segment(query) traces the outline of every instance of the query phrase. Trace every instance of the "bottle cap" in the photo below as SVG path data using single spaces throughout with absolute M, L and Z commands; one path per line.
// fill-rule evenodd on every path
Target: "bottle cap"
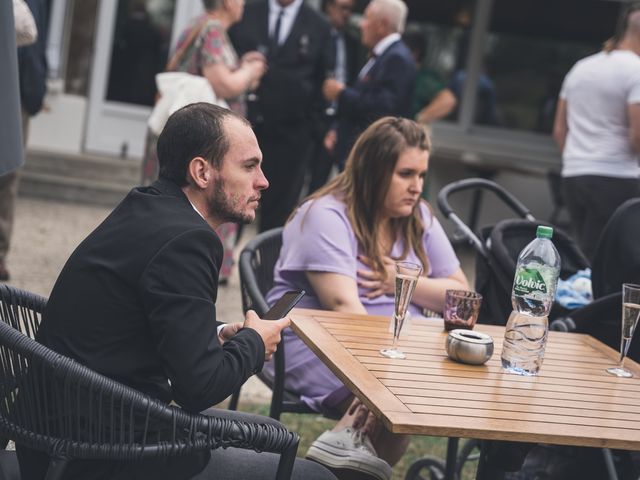
M 541 238 L 546 238 L 551 239 L 553 236 L 553 228 L 546 226 L 541 225 L 537 227 L 536 233 L 536 237 Z

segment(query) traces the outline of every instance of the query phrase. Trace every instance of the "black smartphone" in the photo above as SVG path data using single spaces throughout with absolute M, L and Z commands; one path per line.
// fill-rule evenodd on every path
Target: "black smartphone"
M 262 319 L 269 320 L 274 320 L 282 318 L 288 314 L 291 309 L 295 306 L 306 293 L 304 290 L 297 290 L 293 291 L 288 291 L 283 294 L 269 310 Z

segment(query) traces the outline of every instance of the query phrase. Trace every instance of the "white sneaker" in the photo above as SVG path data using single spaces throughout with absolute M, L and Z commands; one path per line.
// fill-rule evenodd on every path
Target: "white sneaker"
M 369 438 L 357 430 L 348 427 L 343 430 L 336 432 L 326 431 L 313 442 L 308 451 L 306 457 L 329 467 L 337 469 L 341 468 L 354 470 L 368 474 L 379 480 L 391 480 L 391 467 L 387 462 L 379 458 Z

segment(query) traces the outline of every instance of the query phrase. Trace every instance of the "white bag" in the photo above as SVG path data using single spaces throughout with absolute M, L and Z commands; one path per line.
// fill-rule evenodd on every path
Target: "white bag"
M 14 17 L 16 33 L 16 41 L 18 47 L 33 44 L 37 39 L 38 32 L 34 18 L 30 9 L 24 0 L 13 0 Z
M 192 103 L 201 102 L 205 102 L 228 108 L 228 105 L 225 100 L 217 97 L 208 80 L 204 77 L 183 72 L 164 72 L 156 75 L 156 83 L 158 92 L 160 96 L 153 109 L 148 121 L 148 126 L 156 135 L 160 134 L 170 115 L 182 107 Z

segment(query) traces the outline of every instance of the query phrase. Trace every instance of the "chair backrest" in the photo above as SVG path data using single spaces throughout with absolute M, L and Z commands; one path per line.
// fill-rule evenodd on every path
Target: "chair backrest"
M 243 310 L 245 312 L 252 308 L 261 318 L 268 311 L 268 307 L 265 296 L 273 286 L 274 278 L 274 268 L 280 253 L 282 242 L 282 234 L 283 228 L 279 227 L 259 234 L 248 243 L 241 252 L 239 260 L 239 271 L 242 294 Z
M 47 302 L 46 298 L 37 295 L 5 284 L 0 284 L 0 319 L 17 330 L 32 338 L 35 338 L 39 328 L 44 310 Z
M 238 420 L 190 414 L 178 408 L 169 406 L 134 389 L 112 380 L 40 344 L 14 327 L 5 318 L 5 313 L 17 307 L 6 298 L 14 298 L 19 306 L 29 299 L 29 295 L 8 287 L 2 289 L 2 315 L 4 321 L 0 322 L 0 434 L 26 447 L 45 452 L 53 459 L 63 459 L 62 464 L 71 459 L 133 460 L 184 455 L 198 451 L 230 446 L 282 454 L 277 478 L 289 478 L 298 444 L 298 435 L 275 425 L 253 424 Z
M 640 244 L 638 240 L 640 236 L 640 198 L 635 198 L 627 201 L 618 207 L 607 223 L 599 240 L 594 257 L 592 269 L 592 283 L 594 298 L 599 298 L 608 294 L 621 291 L 621 283 L 640 283 Z

